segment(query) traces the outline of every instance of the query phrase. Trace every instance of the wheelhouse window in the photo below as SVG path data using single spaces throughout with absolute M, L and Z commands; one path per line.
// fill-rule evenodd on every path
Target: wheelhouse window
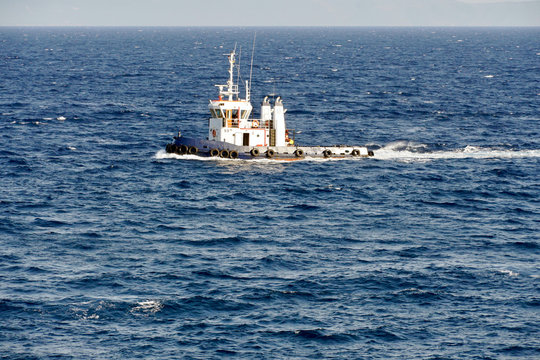
M 222 118 L 224 117 L 222 112 L 221 109 L 210 109 L 211 115 L 214 118 Z

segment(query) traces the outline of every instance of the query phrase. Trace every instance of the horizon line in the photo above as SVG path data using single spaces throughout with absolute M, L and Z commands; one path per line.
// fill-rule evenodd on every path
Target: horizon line
M 540 25 L 0 25 L 0 28 L 540 28 Z

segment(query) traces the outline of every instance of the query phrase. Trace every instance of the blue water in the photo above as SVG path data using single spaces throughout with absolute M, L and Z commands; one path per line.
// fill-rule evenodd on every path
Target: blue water
M 243 79 L 247 80 L 254 29 L 210 28 L 0 28 L 0 358 L 4 359 L 167 359 L 260 358 L 411 359 L 531 359 L 540 357 L 540 86 L 540 28 L 507 29 L 257 28 L 253 76 L 253 101 L 256 111 L 263 97 L 271 92 L 283 96 L 289 128 L 303 131 L 297 137 L 298 144 L 367 144 L 375 153 L 374 158 L 349 160 L 307 160 L 290 163 L 268 161 L 212 160 L 166 154 L 164 148 L 180 128 L 186 136 L 206 137 L 208 100 L 217 97 L 217 85 L 227 81 L 226 53 L 239 43 Z

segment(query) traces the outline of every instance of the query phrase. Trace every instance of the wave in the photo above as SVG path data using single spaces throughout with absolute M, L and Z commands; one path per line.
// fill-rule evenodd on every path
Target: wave
M 164 306 L 165 305 L 161 302 L 156 300 L 146 300 L 137 302 L 136 306 L 133 306 L 129 313 L 136 314 L 153 314 L 158 312 L 161 311 Z

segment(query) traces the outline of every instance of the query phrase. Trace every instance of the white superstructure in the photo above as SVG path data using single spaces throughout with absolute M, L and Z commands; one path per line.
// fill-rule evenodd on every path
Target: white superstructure
M 264 98 L 261 108 L 261 119 L 252 119 L 252 106 L 250 102 L 250 91 L 249 84 L 246 80 L 246 93 L 244 99 L 240 98 L 238 87 L 234 82 L 235 49 L 228 55 L 229 67 L 229 79 L 226 85 L 216 85 L 219 89 L 219 96 L 217 100 L 210 100 L 209 105 L 210 112 L 208 140 L 220 141 L 240 146 L 260 147 L 293 145 L 293 141 L 288 138 L 284 115 L 286 111 L 279 96 L 275 101 L 273 109 L 268 98 Z

